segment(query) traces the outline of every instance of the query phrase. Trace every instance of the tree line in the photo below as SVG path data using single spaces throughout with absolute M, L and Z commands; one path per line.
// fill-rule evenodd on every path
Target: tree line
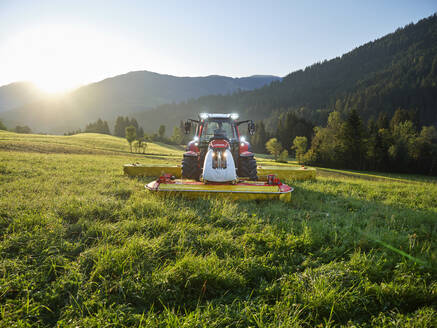
M 265 153 L 267 149 L 266 147 L 266 143 L 270 138 L 275 137 L 281 144 L 286 151 L 291 148 L 293 141 L 296 136 L 304 136 L 311 141 L 314 126 L 310 121 L 300 116 L 293 112 L 289 112 L 287 113 L 281 113 L 277 116 L 276 125 L 276 129 L 273 130 L 273 133 L 269 133 L 265 124 L 262 120 L 256 123 L 256 133 L 252 136 L 250 141 L 255 152 Z
M 354 108 L 343 118 L 338 111 L 330 113 L 326 127 L 317 127 L 309 149 L 303 160 L 308 164 L 359 170 L 372 170 L 388 172 L 419 173 L 437 175 L 437 131 L 435 126 L 419 126 L 416 112 L 398 109 L 389 122 L 386 115 L 381 113 L 376 121 L 370 120 L 365 124 Z
M 286 153 L 281 159 L 282 153 L 288 149 L 292 150 L 300 164 L 304 164 L 334 168 L 388 172 L 415 173 L 437 175 L 437 129 L 433 126 L 420 126 L 417 111 L 397 109 L 390 121 L 385 113 L 380 113 L 376 120 L 370 119 L 365 123 L 356 110 L 352 109 L 345 114 L 335 111 L 329 114 L 326 126 L 316 126 L 310 136 L 304 133 L 291 139 L 283 139 L 285 134 L 280 135 L 281 125 L 286 126 L 287 122 L 292 122 L 297 127 L 296 119 L 292 119 L 281 121 L 275 134 L 270 135 L 264 132 L 260 123 L 261 130 L 255 137 L 255 142 L 263 142 L 268 139 L 265 144 L 266 149 L 279 161 L 287 159 Z M 261 135 L 265 135 L 264 140 L 261 141 Z M 291 141 L 293 146 L 288 147 Z

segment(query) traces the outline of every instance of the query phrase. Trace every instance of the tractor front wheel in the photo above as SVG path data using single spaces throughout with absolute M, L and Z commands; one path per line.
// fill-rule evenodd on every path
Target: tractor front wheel
M 183 157 L 182 166 L 182 178 L 189 179 L 199 180 L 200 174 L 200 170 L 198 158 L 195 156 L 185 156 Z
M 240 178 L 241 177 L 246 177 L 253 181 L 254 181 L 258 180 L 257 171 L 257 166 L 255 158 L 253 156 L 249 157 L 240 157 L 239 166 L 239 170 L 238 170 Z

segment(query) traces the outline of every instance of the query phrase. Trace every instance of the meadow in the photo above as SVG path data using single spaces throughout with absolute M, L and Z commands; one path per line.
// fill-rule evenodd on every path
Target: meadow
M 126 163 L 179 163 L 184 149 L 160 144 L 150 144 L 145 155 L 131 154 L 125 139 L 96 134 L 81 134 L 73 136 L 26 135 L 0 131 L 0 327 L 7 327 L 277 327 L 370 327 L 437 327 L 437 179 L 424 176 L 394 175 L 319 169 L 316 181 L 286 181 L 295 188 L 291 202 L 234 202 L 222 199 L 186 200 L 182 198 L 163 198 L 145 191 L 146 178 L 130 178 L 122 174 L 122 165 Z M 262 163 L 270 163 L 271 159 L 262 156 Z

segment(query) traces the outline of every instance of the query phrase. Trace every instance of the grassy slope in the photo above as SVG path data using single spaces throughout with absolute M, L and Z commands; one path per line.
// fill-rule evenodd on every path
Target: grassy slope
M 244 327 L 337 325 L 436 326 L 437 284 L 436 280 L 437 186 L 434 179 L 403 176 L 373 179 L 361 173 L 323 171 L 316 181 L 291 183 L 295 189 L 292 203 L 270 202 L 232 202 L 214 199 L 190 201 L 178 198 L 164 200 L 144 191 L 144 181 L 123 176 L 121 166 L 132 161 L 179 163 L 181 150 L 150 144 L 147 156 L 129 154 L 125 140 L 108 136 L 86 134 L 68 137 L 27 135 L 0 132 L 0 326 L 36 324 L 50 326 L 58 322 L 63 326 L 99 326 L 111 321 L 117 326 L 229 326 Z
M 0 130 L 0 150 L 10 150 L 30 152 L 53 153 L 82 154 L 107 154 L 137 156 L 137 155 L 129 153 L 129 147 L 125 139 L 101 134 L 86 133 L 70 136 L 42 135 L 34 134 L 18 134 Z M 174 156 L 181 156 L 182 150 L 177 147 L 156 143 L 148 143 L 147 154 L 151 155 Z

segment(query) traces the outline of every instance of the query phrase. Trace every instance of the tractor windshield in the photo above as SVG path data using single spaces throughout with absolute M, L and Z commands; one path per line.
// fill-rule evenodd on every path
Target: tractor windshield
M 204 125 L 200 139 L 204 141 L 209 141 L 210 138 L 214 136 L 214 131 L 217 130 L 221 130 L 225 132 L 226 137 L 230 139 L 235 138 L 234 127 L 227 121 L 207 121 Z

